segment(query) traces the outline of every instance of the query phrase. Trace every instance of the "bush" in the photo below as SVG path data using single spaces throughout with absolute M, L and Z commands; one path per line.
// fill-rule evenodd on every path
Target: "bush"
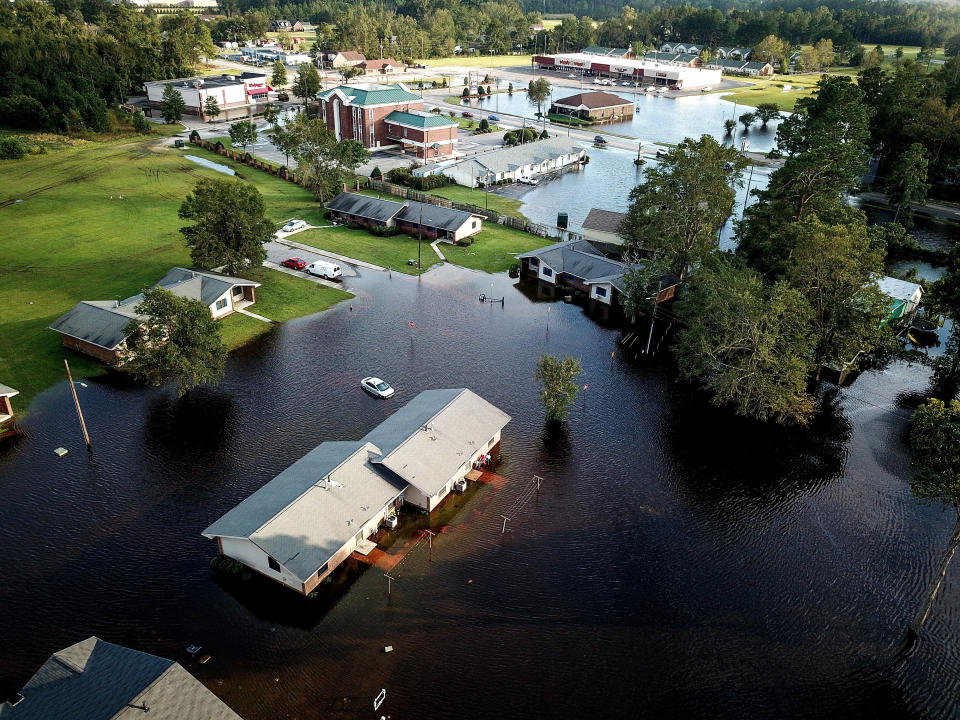
M 548 139 L 549 135 L 548 133 L 545 129 L 540 133 L 539 138 L 542 139 Z
M 514 91 L 514 86 L 512 82 L 508 84 L 508 94 L 512 95 Z
M 508 269 L 508 276 L 511 278 L 515 278 L 519 277 L 521 266 L 520 262 L 512 262 Z
M 241 575 L 247 572 L 246 566 L 242 563 L 232 558 L 223 555 L 219 555 L 210 560 L 210 566 L 212 570 L 228 574 Z
M 482 118 L 479 124 L 479 129 L 482 131 L 489 131 L 490 127 L 489 122 L 487 118 Z
M 398 227 L 378 226 L 374 226 L 367 229 L 371 234 L 378 237 L 391 237 L 397 235 L 402 231 Z
M 189 140 L 192 142 L 199 142 L 201 138 L 199 133 L 197 130 L 193 130 L 189 135 Z M 141 114 L 143 113 L 138 113 Z
M 277 100 L 280 102 L 287 102 L 289 101 L 289 97 L 288 93 L 284 92 L 279 92 L 277 96 Z
M 461 97 L 468 97 L 470 94 L 469 89 L 465 86 L 462 92 Z
M 478 87 L 478 95 L 482 96 L 486 95 L 486 91 L 482 85 Z
M 27 147 L 20 138 L 13 136 L 5 136 L 0 139 L 0 159 L 19 159 L 24 157 L 28 151 Z
M 218 152 L 223 149 L 224 149 L 224 144 L 220 141 L 218 141 L 214 146 L 214 150 Z
M 370 171 L 370 178 L 373 179 L 382 180 L 383 174 L 377 165 Z
M 132 125 L 135 130 L 142 133 L 150 131 L 150 124 L 142 110 L 138 110 L 133 114 L 132 121 Z

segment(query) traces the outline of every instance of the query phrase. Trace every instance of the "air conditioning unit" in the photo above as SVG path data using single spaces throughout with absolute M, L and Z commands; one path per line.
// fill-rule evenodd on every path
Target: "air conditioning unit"
M 394 514 L 390 514 L 385 518 L 384 522 L 385 526 L 389 529 L 394 529 L 398 526 L 399 522 L 398 517 Z
M 467 483 L 466 479 L 462 478 L 455 481 L 453 485 L 454 492 L 462 493 L 466 491 L 467 487 Z

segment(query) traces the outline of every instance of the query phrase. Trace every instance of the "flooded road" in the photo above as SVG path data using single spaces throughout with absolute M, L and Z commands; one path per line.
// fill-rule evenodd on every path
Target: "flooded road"
M 373 698 L 386 687 L 384 714 L 397 718 L 878 717 L 958 717 L 960 567 L 950 569 L 918 655 L 899 663 L 902 633 L 925 591 L 953 524 L 949 513 L 916 504 L 909 493 L 903 440 L 909 411 L 898 408 L 897 394 L 924 387 L 927 370 L 905 364 L 862 376 L 806 431 L 782 431 L 733 420 L 671 382 L 668 364 L 635 364 L 620 355 L 616 331 L 592 320 L 576 305 L 552 302 L 510 280 L 445 265 L 417 279 L 366 271 L 346 281 L 358 297 L 321 315 L 290 321 L 231 357 L 223 384 L 177 401 L 171 389 L 143 389 L 109 379 L 94 380 L 80 393 L 95 453 L 85 454 L 67 386 L 59 385 L 38 397 L 26 423 L 27 436 L 0 454 L 0 526 L 4 531 L 0 695 L 7 697 L 53 652 L 91 634 L 180 661 L 247 720 L 368 717 Z M 503 435 L 503 488 L 475 487 L 437 522 L 432 562 L 421 544 L 396 568 L 391 598 L 380 570 L 355 568 L 317 600 L 303 599 L 279 586 L 214 579 L 208 567 L 217 547 L 198 533 L 212 521 L 323 440 L 359 438 L 423 388 L 468 386 L 514 416 Z M 582 392 L 564 430 L 547 431 L 532 376 L 542 352 L 573 354 L 583 362 Z M 380 374 L 398 389 L 392 401 L 377 401 L 360 391 L 359 379 Z M 200 643 L 214 659 L 200 667 L 183 650 Z M 505 297 L 505 308 L 477 303 L 480 292 Z M 538 498 L 529 491 L 534 473 L 545 479 Z M 51 451 L 61 444 L 71 452 L 60 460 Z M 500 513 L 511 517 L 502 537 Z

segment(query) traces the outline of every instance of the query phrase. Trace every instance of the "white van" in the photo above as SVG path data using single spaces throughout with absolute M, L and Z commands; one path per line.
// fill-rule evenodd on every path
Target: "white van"
M 308 264 L 304 270 L 310 274 L 332 280 L 340 278 L 342 274 L 340 267 L 332 263 L 319 260 Z

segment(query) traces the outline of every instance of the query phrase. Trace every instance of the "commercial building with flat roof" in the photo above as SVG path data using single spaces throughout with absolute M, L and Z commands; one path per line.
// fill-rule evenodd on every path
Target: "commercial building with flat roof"
M 265 74 L 245 72 L 239 76 L 231 75 L 217 75 L 149 82 L 144 84 L 148 103 L 152 108 L 161 108 L 165 88 L 170 84 L 183 98 L 186 106 L 185 113 L 206 120 L 206 100 L 211 97 L 216 100 L 220 113 L 216 119 L 227 120 L 250 117 L 261 112 L 268 101 L 272 88 L 268 85 Z
M 533 63 L 537 68 L 609 77 L 656 85 L 677 85 L 685 89 L 698 88 L 720 84 L 721 79 L 720 70 L 690 66 L 678 63 L 661 61 L 649 58 L 612 58 L 582 53 L 538 55 L 533 57 Z

